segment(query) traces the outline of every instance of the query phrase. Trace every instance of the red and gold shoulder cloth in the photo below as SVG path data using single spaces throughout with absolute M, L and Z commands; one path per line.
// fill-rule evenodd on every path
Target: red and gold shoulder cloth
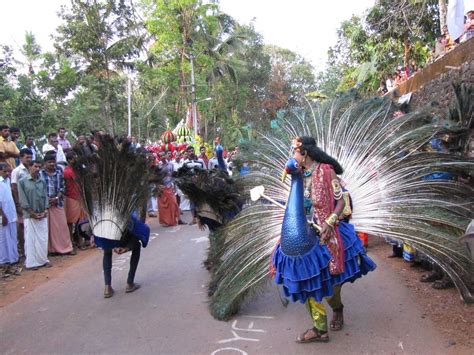
M 332 184 L 332 175 L 333 167 L 329 164 L 320 163 L 313 172 L 312 177 L 311 196 L 313 207 L 315 217 L 319 224 L 323 223 L 333 212 L 335 208 L 334 194 Z M 334 226 L 335 233 L 330 239 L 327 246 L 332 256 L 329 266 L 331 275 L 336 275 L 344 272 L 344 247 L 337 223 Z

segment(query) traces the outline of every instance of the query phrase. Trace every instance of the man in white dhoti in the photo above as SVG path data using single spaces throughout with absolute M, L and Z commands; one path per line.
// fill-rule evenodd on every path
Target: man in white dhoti
M 51 267 L 47 257 L 48 253 L 48 221 L 47 217 L 49 202 L 46 182 L 40 177 L 39 172 L 42 166 L 41 161 L 32 161 L 29 165 L 29 174 L 18 182 L 18 188 L 20 204 L 23 210 L 25 234 L 25 252 L 26 256 L 25 267 L 36 270 L 41 266 Z
M 14 265 L 18 263 L 19 259 L 17 240 L 17 227 L 16 223 L 17 219 L 15 205 L 12 194 L 9 175 L 10 171 L 8 164 L 4 163 L 0 163 L 0 215 L 2 218 L 0 228 L 0 264 L 7 265 L 3 276 L 8 276 L 12 274 L 19 274 L 19 270 Z
M 28 168 L 30 160 L 34 160 L 31 149 L 23 148 L 20 151 L 20 163 L 11 173 L 11 188 L 16 207 L 17 217 L 17 227 L 18 249 L 19 254 L 21 259 L 25 257 L 24 249 L 24 231 L 23 212 L 20 205 L 18 195 L 18 182 L 29 174 Z

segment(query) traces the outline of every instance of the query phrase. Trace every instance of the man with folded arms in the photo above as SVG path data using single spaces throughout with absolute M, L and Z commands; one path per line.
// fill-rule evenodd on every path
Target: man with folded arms
M 46 182 L 40 177 L 41 161 L 31 161 L 29 164 L 29 174 L 18 182 L 18 189 L 20 204 L 23 210 L 25 234 L 25 253 L 26 257 L 25 264 L 26 268 L 36 270 L 41 266 L 51 267 L 48 258 L 48 221 L 47 217 L 49 201 Z

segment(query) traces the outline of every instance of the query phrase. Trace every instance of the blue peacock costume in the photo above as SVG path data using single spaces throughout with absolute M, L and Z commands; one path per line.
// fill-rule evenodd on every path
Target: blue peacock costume
M 310 226 L 305 215 L 304 200 L 304 187 L 303 172 L 294 158 L 290 158 L 286 165 L 286 173 L 291 174 L 291 188 L 281 230 L 281 240 L 273 255 L 272 261 L 274 266 L 275 282 L 282 285 L 286 296 L 294 302 L 298 301 L 306 304 L 312 316 L 314 327 L 322 333 L 327 332 L 327 320 L 325 308 L 320 302 L 326 297 L 330 297 L 328 302 L 334 310 L 342 312 L 343 307 L 340 294 L 342 284 L 346 282 L 352 282 L 376 268 L 375 263 L 367 256 L 360 240 L 356 235 L 354 227 L 347 222 L 350 211 L 350 206 L 345 206 L 342 212 L 333 223 L 334 233 L 327 243 L 322 244 L 319 235 L 314 228 Z M 344 203 L 349 205 L 349 199 L 344 199 L 344 193 L 342 189 L 337 191 L 328 191 L 334 198 L 324 216 L 325 206 L 319 204 L 321 199 L 325 199 L 324 181 L 331 178 L 330 173 L 332 167 L 328 164 L 317 164 L 317 168 L 310 177 L 313 189 L 312 200 L 314 211 L 313 221 L 318 224 L 327 223 L 328 214 L 333 214 L 338 199 L 343 199 Z M 338 186 L 335 180 L 332 185 Z

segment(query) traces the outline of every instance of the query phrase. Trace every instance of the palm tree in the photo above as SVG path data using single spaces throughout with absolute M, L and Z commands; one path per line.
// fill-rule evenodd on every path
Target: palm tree
M 25 32 L 25 43 L 23 44 L 21 52 L 26 57 L 28 68 L 28 72 L 31 77 L 35 74 L 34 67 L 34 62 L 41 57 L 41 48 L 39 44 L 38 44 L 34 35 L 32 32 Z
M 446 24 L 447 8 L 447 4 L 446 0 L 439 0 L 439 11 L 440 27 L 441 33 L 443 30 L 443 28 Z

